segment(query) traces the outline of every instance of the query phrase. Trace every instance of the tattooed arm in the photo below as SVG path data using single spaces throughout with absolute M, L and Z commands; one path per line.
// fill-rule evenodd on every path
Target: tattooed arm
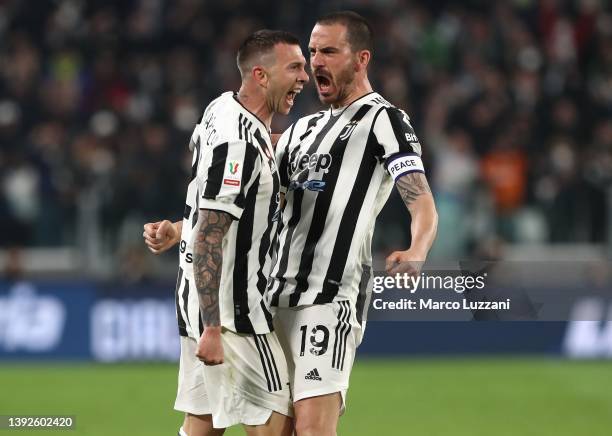
M 223 348 L 221 342 L 221 328 L 219 306 L 219 291 L 223 260 L 222 249 L 223 239 L 232 222 L 232 218 L 227 212 L 204 209 L 199 211 L 197 230 L 194 243 L 193 264 L 195 283 L 198 294 L 201 317 L 205 328 L 198 345 L 197 357 L 209 366 L 223 363 Z
M 414 275 L 419 274 L 421 267 L 427 256 L 436 235 L 438 218 L 433 197 L 426 178 L 424 174 L 419 172 L 413 172 L 399 178 L 395 184 L 412 218 L 411 232 L 412 238 L 411 246 L 408 250 L 394 252 L 387 258 L 386 265 L 387 272 L 391 274 L 407 272 Z

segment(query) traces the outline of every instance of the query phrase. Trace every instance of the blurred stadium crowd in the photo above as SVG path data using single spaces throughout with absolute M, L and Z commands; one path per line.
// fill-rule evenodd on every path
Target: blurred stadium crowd
M 473 253 L 496 241 L 523 242 L 605 242 L 609 217 L 607 209 L 612 171 L 612 15 L 604 0 L 466 1 L 357 0 L 340 2 L 311 0 L 302 2 L 229 0 L 223 2 L 184 0 L 81 1 L 77 0 L 38 1 L 0 0 L 0 246 L 57 246 L 75 244 L 80 221 L 94 218 L 104 239 L 116 245 L 130 227 L 139 236 L 143 222 L 165 217 L 178 219 L 182 213 L 190 159 L 186 144 L 207 103 L 221 92 L 240 87 L 234 54 L 241 40 L 253 30 L 264 27 L 288 29 L 302 38 L 305 55 L 309 33 L 318 14 L 340 8 L 357 10 L 372 22 L 376 36 L 376 47 L 370 73 L 375 90 L 409 114 L 422 143 L 429 179 L 437 201 L 441 225 L 433 254 L 449 258 Z M 395 193 L 378 222 L 377 249 L 405 246 L 408 235 L 407 212 Z M 280 131 L 301 115 L 321 109 L 313 87 L 301 94 L 292 115 L 275 119 L 274 131 Z

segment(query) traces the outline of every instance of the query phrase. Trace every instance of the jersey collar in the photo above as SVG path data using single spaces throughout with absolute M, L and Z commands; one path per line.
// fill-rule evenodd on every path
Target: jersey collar
M 378 94 L 374 91 L 371 91 L 354 100 L 346 106 L 334 109 L 331 105 L 329 111 L 331 117 L 337 117 L 342 115 L 347 109 L 361 100 L 366 98 L 367 97 L 373 97 L 372 93 L 373 94 Z
M 239 101 L 237 92 L 232 92 L 232 98 L 243 110 L 247 112 L 248 116 L 253 119 L 256 123 L 259 123 L 263 130 L 263 131 L 268 133 L 268 135 L 271 135 L 271 130 L 269 130 L 263 121 L 249 110 Z

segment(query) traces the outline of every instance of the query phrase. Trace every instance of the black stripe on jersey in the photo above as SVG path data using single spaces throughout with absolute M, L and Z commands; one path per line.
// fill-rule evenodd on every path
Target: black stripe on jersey
M 340 309 L 338 316 L 339 320 L 336 330 L 336 334 L 334 346 L 334 351 L 332 361 L 332 368 L 343 370 L 345 353 L 346 353 L 346 340 L 351 329 L 350 320 L 350 305 L 348 301 L 339 301 Z
M 294 123 L 293 125 L 292 123 L 291 129 L 289 133 L 289 137 L 287 143 L 287 148 L 291 143 L 291 142 L 294 130 L 296 123 Z
M 197 190 L 195 200 L 196 201 L 195 208 L 192 218 L 192 229 L 195 228 L 196 225 L 199 217 L 199 190 Z
M 381 165 L 384 165 L 384 169 L 388 168 L 384 157 L 385 153 L 384 147 L 376 139 L 376 143 L 373 146 L 374 154 Z M 378 117 L 386 108 L 384 107 L 378 110 L 374 117 L 372 121 L 372 126 L 375 125 Z
M 183 305 L 185 310 L 186 318 L 187 323 L 191 324 L 189 317 L 188 306 L 189 286 L 189 282 L 187 278 L 185 278 L 184 281 L 184 285 L 182 295 Z
M 200 139 L 199 134 L 195 143 L 194 142 L 194 147 L 196 151 L 196 157 L 193 165 L 192 166 L 192 171 L 191 180 L 192 182 L 195 178 L 197 174 L 197 168 L 199 163 L 201 146 L 200 145 Z
M 199 323 L 199 334 L 201 337 L 204 331 L 203 318 L 200 310 L 199 313 L 199 317 L 198 315 Z
M 275 391 L 281 390 L 282 386 L 277 366 L 275 361 L 274 356 L 268 341 L 266 335 L 259 336 L 263 339 L 263 343 L 265 344 L 265 348 L 267 348 L 272 366 L 271 371 L 272 378 L 276 387 Z
M 223 143 L 214 148 L 211 163 L 208 172 L 206 187 L 203 196 L 206 199 L 215 199 L 219 193 L 221 188 L 228 152 L 228 143 Z
M 248 301 L 248 284 L 249 270 L 248 266 L 249 254 L 252 244 L 252 236 L 255 211 L 255 205 L 259 184 L 260 177 L 258 176 L 249 189 L 244 204 L 244 211 L 239 221 L 236 236 L 235 254 L 233 274 L 233 288 L 234 318 L 235 328 L 238 333 L 255 333 L 254 329 L 249 317 L 250 311 Z
M 332 360 L 332 368 L 336 368 L 339 366 L 336 364 L 338 353 L 338 347 L 340 340 L 340 336 L 339 332 L 342 325 L 342 321 L 344 314 L 345 310 L 343 305 L 339 303 L 338 323 L 336 327 L 335 332 L 334 346 Z
M 338 178 L 342 167 L 342 163 L 347 144 L 350 138 L 350 135 L 342 137 L 337 137 L 329 151 L 334 160 L 334 164 L 330 170 L 321 178 L 325 183 L 325 191 L 318 193 L 315 203 L 312 220 L 301 256 L 301 260 L 296 278 L 296 286 L 294 291 L 289 298 L 289 307 L 296 306 L 299 302 L 301 294 L 307 290 L 309 285 L 307 279 L 312 269 L 314 258 L 314 253 L 318 242 L 324 230 L 326 218 L 330 208 L 331 202 Z M 357 111 L 351 119 L 349 123 L 358 123 L 373 106 L 364 103 Z M 315 141 L 307 153 L 311 154 L 315 151 L 319 144 Z
M 240 125 L 240 139 L 242 139 L 248 142 L 252 142 L 253 138 L 251 134 L 250 129 L 252 125 L 252 122 L 248 121 L 247 117 L 242 114 L 241 113 L 239 117 Z
M 240 191 L 233 203 L 240 208 L 243 209 L 245 208 L 245 197 L 244 188 L 248 183 L 252 175 L 254 168 L 255 164 L 255 160 L 261 158 L 257 150 L 256 146 L 251 143 L 247 143 L 245 148 L 245 152 L 243 164 L 243 170 L 241 180 Z
M 350 323 L 350 317 L 351 313 L 350 309 L 350 305 L 348 301 L 344 301 L 347 309 L 347 314 L 345 322 L 346 322 L 346 326 L 343 338 L 342 347 L 342 351 L 340 359 L 340 370 L 344 370 L 344 363 L 346 354 L 347 344 L 347 339 L 352 327 Z
M 270 377 L 268 373 L 269 367 L 269 363 L 265 357 L 262 351 L 262 346 L 260 345 L 258 335 L 253 334 L 253 336 L 255 344 L 259 354 L 262 366 L 266 380 L 269 393 L 270 392 L 272 392 L 272 385 Z
M 179 302 L 179 293 L 182 282 L 183 272 L 183 268 L 179 267 L 175 290 L 175 302 L 177 318 L 178 325 L 179 335 L 185 337 L 187 336 L 186 325 L 185 321 L 183 318 Z
M 252 143 L 253 141 L 253 135 L 250 129 L 251 129 L 253 123 L 251 122 L 253 121 L 249 121 L 246 125 L 248 137 L 248 141 Z
M 238 128 L 239 138 L 240 140 L 244 140 L 245 139 L 243 133 L 243 115 L 241 112 L 239 115 L 239 124 Z
M 286 147 L 285 154 L 284 152 L 282 158 L 279 164 L 279 169 L 280 167 L 279 175 L 282 186 L 289 187 L 289 163 L 288 165 L 289 159 L 288 150 L 290 145 L 295 126 L 295 122 L 290 128 L 289 137 Z
M 330 263 L 320 292 L 315 299 L 314 304 L 322 304 L 333 301 L 339 290 L 351 245 L 354 231 L 375 169 L 378 163 L 375 154 L 375 146 L 377 142 L 371 129 L 360 165 L 356 175 L 353 187 L 341 219 L 338 232 L 331 255 L 332 262 Z
M 189 218 L 191 214 L 192 208 L 187 203 L 185 206 L 183 217 L 185 219 L 189 219 Z
M 240 113 L 239 118 L 239 122 L 240 124 L 239 129 L 239 133 L 240 139 L 244 140 L 248 142 L 252 142 L 253 138 L 250 129 L 252 125 L 252 121 L 248 121 L 247 117 Z
M 366 309 L 365 304 L 367 295 L 367 291 L 372 275 L 372 271 L 371 266 L 362 263 L 362 274 L 359 285 L 359 292 L 356 303 L 356 317 L 359 324 L 362 325 L 363 317 Z

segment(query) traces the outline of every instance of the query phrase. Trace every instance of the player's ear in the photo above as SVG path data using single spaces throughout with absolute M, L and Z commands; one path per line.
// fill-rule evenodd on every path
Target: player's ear
M 256 83 L 261 86 L 267 89 L 269 80 L 269 75 L 265 68 L 261 66 L 254 66 L 252 70 L 252 76 Z
M 357 70 L 359 71 L 366 70 L 368 65 L 371 58 L 371 52 L 368 50 L 361 50 L 357 52 Z

